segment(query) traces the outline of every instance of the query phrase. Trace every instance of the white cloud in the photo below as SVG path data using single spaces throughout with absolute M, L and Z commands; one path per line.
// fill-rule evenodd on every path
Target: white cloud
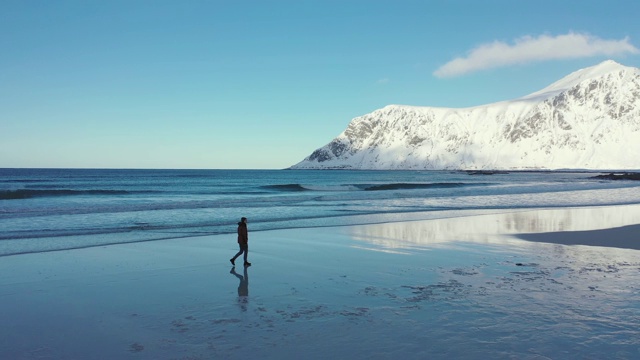
M 436 70 L 433 74 L 437 77 L 453 77 L 476 71 L 487 69 L 546 60 L 579 58 L 603 55 L 611 56 L 628 53 L 635 54 L 640 53 L 640 50 L 631 44 L 628 37 L 618 40 L 607 40 L 586 34 L 569 32 L 568 34 L 555 36 L 541 35 L 537 37 L 527 36 L 516 39 L 512 45 L 499 41 L 483 44 L 470 51 L 466 57 L 455 58 Z
M 386 84 L 390 82 L 390 79 L 388 78 L 382 78 L 378 80 L 377 79 L 377 84 Z

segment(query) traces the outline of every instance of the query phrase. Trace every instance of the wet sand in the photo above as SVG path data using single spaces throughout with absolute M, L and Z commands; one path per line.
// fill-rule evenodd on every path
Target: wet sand
M 225 235 L 109 246 L 4 257 L 0 259 L 0 359 L 284 359 L 398 359 L 548 359 L 634 359 L 640 357 L 640 302 L 638 232 L 640 205 L 629 206 L 496 212 L 482 215 L 371 225 L 250 232 L 250 268 L 231 267 L 228 259 L 238 250 L 233 236 Z

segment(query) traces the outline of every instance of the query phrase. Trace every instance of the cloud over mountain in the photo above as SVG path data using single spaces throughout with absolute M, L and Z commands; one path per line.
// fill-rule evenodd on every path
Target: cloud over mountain
M 526 36 L 516 39 L 513 44 L 497 41 L 480 45 L 470 51 L 467 56 L 453 59 L 436 70 L 433 75 L 441 78 L 458 76 L 477 71 L 493 68 L 548 60 L 578 58 L 583 58 L 595 56 L 611 56 L 640 53 L 640 50 L 631 44 L 628 37 L 618 40 L 606 40 L 587 34 L 570 32 L 566 34 L 556 36 L 542 35 L 536 37 Z

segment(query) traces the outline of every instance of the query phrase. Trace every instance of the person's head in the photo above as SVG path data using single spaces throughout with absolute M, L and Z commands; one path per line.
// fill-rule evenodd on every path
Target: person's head
M 241 220 L 242 223 L 246 223 L 247 222 L 247 218 L 246 217 L 242 217 Z

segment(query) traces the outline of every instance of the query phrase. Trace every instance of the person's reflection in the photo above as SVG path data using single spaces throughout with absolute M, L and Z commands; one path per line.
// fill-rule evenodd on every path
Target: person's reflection
M 249 281 L 248 277 L 247 266 L 245 266 L 243 275 L 238 274 L 235 270 L 235 267 L 232 267 L 230 273 L 237 277 L 240 281 L 238 287 L 238 301 L 243 311 L 247 311 L 247 307 L 249 291 L 248 285 Z

